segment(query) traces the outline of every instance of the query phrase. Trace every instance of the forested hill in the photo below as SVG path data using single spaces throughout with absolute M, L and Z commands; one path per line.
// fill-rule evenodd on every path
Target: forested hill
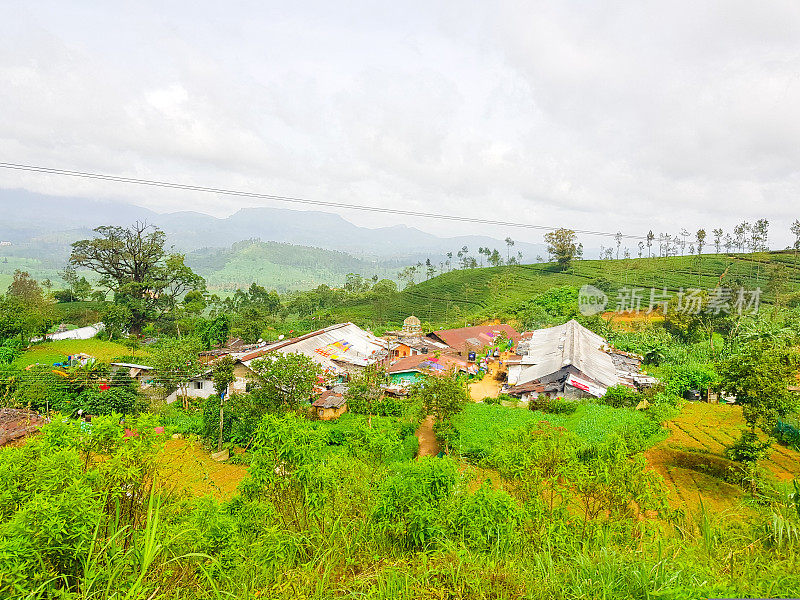
M 187 264 L 204 277 L 211 290 L 234 290 L 238 288 L 247 288 L 253 282 L 279 292 L 312 288 L 322 283 L 334 286 L 343 285 L 347 273 L 358 273 L 368 278 L 376 275 L 380 278 L 396 276 L 398 265 L 393 261 L 379 261 L 357 258 L 343 252 L 285 243 L 251 240 L 236 243 L 230 248 L 207 248 L 190 252 L 186 258 Z
M 719 285 L 730 288 L 763 289 L 763 302 L 772 303 L 777 289 L 785 303 L 795 302 L 800 294 L 800 259 L 791 250 L 750 254 L 711 254 L 696 256 L 610 260 L 577 260 L 565 271 L 561 271 L 555 263 L 454 270 L 408 287 L 393 297 L 382 300 L 382 305 L 378 307 L 375 300 L 366 301 L 337 309 L 334 318 L 360 320 L 368 323 L 378 312 L 385 321 L 399 322 L 411 313 L 432 324 L 456 324 L 494 318 L 524 317 L 529 301 L 537 295 L 555 287 L 592 284 L 608 293 L 610 310 L 617 306 L 617 292 L 624 287 L 644 288 L 645 304 L 649 301 L 650 287 L 675 292 L 681 288 L 710 290 Z

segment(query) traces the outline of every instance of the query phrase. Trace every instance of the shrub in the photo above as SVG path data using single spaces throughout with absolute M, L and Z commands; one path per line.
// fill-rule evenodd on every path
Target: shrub
M 544 398 L 540 397 L 536 401 L 532 401 L 529 405 L 530 410 L 538 410 L 549 414 L 566 415 L 573 414 L 579 406 L 579 402 L 572 400 L 566 400 L 560 397 L 554 398 Z
M 449 527 L 452 535 L 461 541 L 470 549 L 486 551 L 496 548 L 506 550 L 515 538 L 522 512 L 506 491 L 492 489 L 491 483 L 487 481 L 473 494 L 460 498 L 449 516 Z
M 738 462 L 749 463 L 755 463 L 768 455 L 771 442 L 759 440 L 758 435 L 751 431 L 743 431 L 739 439 L 733 444 L 727 447 L 725 451 L 726 456 L 730 459 Z
M 712 365 L 706 364 L 691 363 L 676 367 L 668 378 L 666 387 L 666 391 L 672 394 L 682 397 L 687 390 L 704 390 L 719 383 L 719 376 L 716 370 Z
M 204 432 L 204 427 L 203 414 L 199 412 L 184 411 L 177 402 L 168 405 L 162 409 L 159 415 L 159 422 L 165 427 L 165 431 L 169 434 L 178 433 L 185 435 L 195 435 L 202 436 Z
M 800 429 L 792 424 L 779 420 L 776 424 L 773 433 L 774 437 L 781 443 L 796 449 L 800 449 Z
M 430 546 L 438 538 L 444 536 L 445 529 L 440 508 L 442 504 L 451 494 L 457 479 L 458 468 L 456 463 L 446 458 L 424 458 L 418 461 L 400 464 L 393 473 L 381 484 L 378 499 L 372 518 L 379 530 L 391 540 L 407 549 L 416 549 Z
M 0 364 L 11 364 L 17 356 L 21 355 L 22 343 L 19 339 L 6 339 L 0 343 Z
M 615 408 L 632 408 L 638 405 L 643 398 L 636 390 L 624 385 L 617 385 L 608 388 L 606 393 L 602 399 L 602 403 Z

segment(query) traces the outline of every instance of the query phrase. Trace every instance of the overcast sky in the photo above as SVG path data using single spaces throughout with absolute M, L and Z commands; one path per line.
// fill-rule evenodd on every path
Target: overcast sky
M 690 2 L 346 2 L 144 2 L 6 2 L 0 24 L 0 160 L 304 197 L 634 234 L 731 226 L 739 220 L 770 219 L 773 248 L 789 244 L 788 225 L 800 215 L 800 4 L 797 0 Z M 161 212 L 188 209 L 224 216 L 246 205 L 239 199 L 0 171 L 0 187 L 67 195 L 123 199 Z M 479 227 L 341 211 L 358 224 L 379 225 L 404 222 L 441 234 L 474 233 Z M 540 233 L 486 230 L 536 242 Z

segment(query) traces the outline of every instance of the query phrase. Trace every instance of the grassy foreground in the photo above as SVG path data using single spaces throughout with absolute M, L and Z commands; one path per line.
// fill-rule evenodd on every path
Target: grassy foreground
M 130 354 L 130 350 L 121 344 L 111 341 L 95 339 L 87 340 L 69 340 L 49 341 L 36 344 L 16 358 L 12 364 L 14 367 L 21 368 L 37 363 L 48 365 L 63 361 L 69 355 L 84 353 L 96 357 L 99 361 L 109 363 L 119 358 Z M 142 350 L 138 350 L 136 354 L 142 354 Z

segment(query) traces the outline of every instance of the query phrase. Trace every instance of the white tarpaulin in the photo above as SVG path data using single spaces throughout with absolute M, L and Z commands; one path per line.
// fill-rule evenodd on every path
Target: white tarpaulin
M 606 388 L 600 387 L 587 381 L 574 376 L 575 375 L 569 375 L 565 383 L 577 389 L 579 389 L 594 396 L 599 398 L 604 396 L 606 392 Z

